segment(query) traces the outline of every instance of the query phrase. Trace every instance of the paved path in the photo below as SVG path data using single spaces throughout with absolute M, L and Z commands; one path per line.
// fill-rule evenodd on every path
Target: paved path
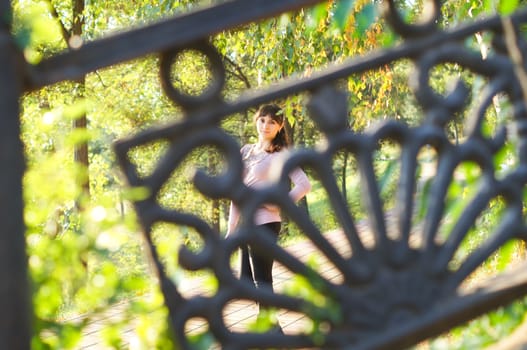
M 100 331 L 110 322 L 125 319 L 125 312 L 129 304 L 124 302 L 111 308 L 86 327 L 80 349 L 91 350 L 104 349 Z M 241 331 L 246 329 L 247 325 L 255 320 L 258 310 L 254 302 L 240 300 L 229 304 L 225 311 L 224 319 L 228 327 L 235 331 Z M 277 315 L 284 332 L 298 333 L 307 326 L 305 316 L 291 311 L 285 310 Z M 315 254 L 316 249 L 310 241 L 302 241 L 292 244 L 286 248 L 290 253 L 304 262 Z M 318 253 L 317 258 L 319 273 L 328 279 L 332 280 L 340 278 L 340 273 L 328 260 L 322 258 Z M 291 272 L 276 262 L 273 271 L 275 291 L 281 290 L 285 282 L 291 280 Z M 326 234 L 327 239 L 343 254 L 349 255 L 349 248 L 342 233 L 337 230 Z M 187 324 L 189 332 L 196 332 L 207 326 L 205 321 L 191 320 Z M 199 292 L 200 279 L 190 280 L 187 289 L 193 293 Z M 123 338 L 128 339 L 133 338 L 134 328 L 131 324 L 124 332 Z M 360 225 L 359 230 L 364 226 Z
M 99 317 L 86 328 L 80 349 L 91 350 L 99 350 L 104 349 L 100 332 L 109 321 L 125 319 L 126 309 L 130 304 L 122 303 L 113 307 Z M 226 325 L 234 331 L 242 331 L 247 329 L 247 325 L 255 320 L 258 310 L 254 302 L 240 300 L 231 303 L 225 308 L 224 318 Z M 305 262 L 312 256 L 317 256 L 318 269 L 319 273 L 329 280 L 337 280 L 341 278 L 339 271 L 326 259 L 316 252 L 317 250 L 310 241 L 302 241 L 291 245 L 286 248 L 290 253 Z M 304 315 L 290 311 L 284 310 L 278 314 L 279 321 L 285 333 L 298 333 L 307 327 L 307 321 Z M 527 321 L 507 340 L 495 345 L 491 350 L 527 350 Z M 328 241 L 345 256 L 350 254 L 348 245 L 342 233 L 338 231 L 333 231 L 326 234 Z M 273 272 L 275 290 L 280 291 L 286 281 L 291 280 L 291 272 L 279 264 L 275 264 Z M 198 332 L 208 326 L 205 321 L 192 320 L 187 323 L 188 332 Z M 357 229 L 366 247 L 371 243 L 371 236 L 367 231 L 366 224 L 359 224 Z M 198 279 L 189 281 L 188 288 L 183 288 L 191 294 L 202 293 L 199 286 L 203 284 Z M 128 341 L 134 337 L 135 330 L 132 324 L 124 331 L 123 338 Z

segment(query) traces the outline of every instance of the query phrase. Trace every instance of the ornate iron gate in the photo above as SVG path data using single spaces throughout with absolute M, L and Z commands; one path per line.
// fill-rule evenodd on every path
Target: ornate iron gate
M 417 25 L 406 24 L 395 8 L 394 1 L 387 1 L 386 15 L 393 29 L 406 40 L 396 47 L 351 60 L 302 79 L 289 79 L 271 88 L 243 95 L 233 102 L 222 99 L 225 69 L 216 49 L 208 43 L 208 38 L 218 32 L 314 4 L 320 1 L 294 0 L 239 0 L 229 2 L 108 38 L 89 43 L 79 49 L 47 59 L 35 66 L 26 65 L 13 43 L 5 20 L 0 25 L 0 162 L 11 165 L 0 172 L 1 308 L 14 322 L 0 326 L 0 342 L 12 349 L 29 348 L 29 300 L 24 251 L 21 180 L 23 175 L 23 153 L 19 136 L 18 99 L 22 92 L 69 79 L 76 79 L 96 69 L 152 53 L 161 54 L 160 74 L 167 95 L 183 109 L 184 118 L 171 126 L 150 129 L 116 143 L 115 150 L 130 185 L 149 188 L 149 198 L 134 203 L 155 264 L 173 330 L 182 348 L 193 348 L 185 335 L 185 324 L 192 318 L 206 318 L 211 336 L 225 348 L 234 349 L 279 347 L 284 348 L 310 348 L 396 349 L 410 346 L 527 294 L 527 269 L 524 265 L 513 273 L 504 274 L 475 290 L 461 291 L 462 283 L 494 252 L 512 239 L 527 240 L 523 211 L 523 193 L 527 179 L 527 78 L 524 59 L 527 48 L 518 28 L 527 21 L 527 11 L 520 11 L 506 18 L 494 17 L 477 21 L 447 32 L 437 26 L 441 2 L 433 1 L 433 15 L 427 22 Z M 296 150 L 283 164 L 282 175 L 297 166 L 309 166 L 325 187 L 352 252 L 352 256 L 343 256 L 328 242 L 306 214 L 284 195 L 287 182 L 283 175 L 272 188 L 255 191 L 242 185 L 239 143 L 221 129 L 220 124 L 225 117 L 273 100 L 302 92 L 311 94 L 307 105 L 311 116 L 327 139 L 324 148 Z M 233 235 L 225 240 L 199 217 L 161 207 L 155 196 L 172 172 L 193 149 L 205 145 L 214 146 L 226 156 L 226 170 L 215 177 L 198 171 L 194 184 L 206 197 L 233 199 L 243 210 L 243 218 L 251 218 L 256 207 L 266 202 L 277 204 L 318 248 L 342 272 L 342 282 L 328 281 L 285 251 L 254 232 L 258 230 L 250 220 L 246 219 Z M 415 95 L 423 111 L 423 123 L 415 128 L 395 121 L 388 121 L 376 129 L 359 134 L 347 129 L 347 96 L 335 86 L 337 81 L 403 59 L 414 61 L 415 69 L 412 82 Z M 235 277 L 227 262 L 240 244 L 249 244 L 266 250 L 291 271 L 311 280 L 314 287 L 334 304 L 339 305 L 337 315 L 304 299 L 289 295 L 256 290 Z M 159 221 L 193 227 L 201 236 L 205 245 L 198 254 L 182 249 L 180 255 L 181 267 L 193 270 L 212 270 L 220 284 L 214 296 L 186 298 L 166 275 L 150 236 L 152 227 Z M 222 313 L 227 303 L 239 299 L 254 300 L 262 304 L 298 312 L 324 325 L 312 333 L 293 334 L 237 333 L 226 328 Z M 445 62 L 455 63 L 486 79 L 482 102 L 472 113 L 467 138 L 455 145 L 446 135 L 445 126 L 459 112 L 468 108 L 468 91 L 462 83 L 445 96 L 437 94 L 429 84 L 429 76 L 434 67 Z M 357 232 L 355 220 L 339 190 L 331 166 L 331 159 L 339 151 L 349 152 L 357 161 L 374 240 L 374 246 L 366 246 Z M 373 165 L 373 155 L 379 142 L 389 139 L 400 147 L 400 180 L 394 212 L 397 224 L 390 228 L 387 224 Z M 177 53 L 188 48 L 199 51 L 210 61 L 214 79 L 208 90 L 197 96 L 188 96 L 175 89 L 170 80 L 169 70 Z M 455 168 L 466 162 L 476 163 L 481 171 L 480 187 L 444 240 L 438 240 L 449 185 L 458 179 L 453 176 Z M 490 237 L 458 266 L 451 267 L 451 259 L 485 207 L 498 196 L 506 204 L 500 222 Z M 419 163 L 418 153 L 427 146 L 436 151 L 437 163 L 423 225 L 412 228 Z M 151 176 L 142 176 L 128 159 L 130 150 L 158 140 L 168 141 L 169 147 Z M 496 135 L 485 135 L 482 129 L 486 109 L 497 94 L 505 95 L 513 106 L 509 120 Z M 494 52 L 486 59 L 463 44 L 463 40 L 480 31 L 493 36 Z M 514 142 L 519 162 L 503 176 L 492 159 L 508 142 Z M 9 0 L 0 1 L 0 14 L 9 13 Z M 412 245 L 410 237 L 413 231 L 420 244 Z

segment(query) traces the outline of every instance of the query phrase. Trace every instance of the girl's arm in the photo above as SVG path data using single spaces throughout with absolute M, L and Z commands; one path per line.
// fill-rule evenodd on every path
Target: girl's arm
M 233 202 L 231 200 L 229 211 L 228 223 L 226 237 L 235 230 L 236 227 L 238 223 L 240 215 L 240 213 L 239 209 L 235 206 Z M 241 147 L 240 152 L 242 159 L 245 158 L 246 154 L 250 148 L 251 147 L 249 144 L 245 144 L 245 145 Z
M 238 223 L 240 215 L 240 213 L 239 209 L 235 206 L 233 202 L 231 200 L 230 206 L 229 213 L 227 230 L 226 237 L 234 231 Z
M 289 175 L 290 178 L 293 184 L 293 188 L 288 194 L 295 203 L 304 197 L 311 189 L 311 184 L 307 176 L 302 169 L 296 167 Z

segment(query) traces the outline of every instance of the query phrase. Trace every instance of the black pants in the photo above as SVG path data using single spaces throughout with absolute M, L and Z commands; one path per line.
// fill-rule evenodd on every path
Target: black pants
M 257 288 L 268 288 L 273 289 L 273 282 L 272 269 L 274 261 L 272 257 L 250 248 L 246 246 L 241 248 L 240 278 L 246 278 L 253 282 Z M 281 227 L 281 222 L 272 222 L 260 226 L 265 227 L 276 243 Z

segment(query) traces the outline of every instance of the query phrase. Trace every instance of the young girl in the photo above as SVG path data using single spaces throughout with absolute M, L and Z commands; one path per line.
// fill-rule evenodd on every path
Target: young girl
M 289 141 L 284 128 L 284 117 L 281 108 L 273 104 L 262 106 L 257 112 L 254 119 L 258 136 L 258 143 L 244 145 L 240 150 L 244 164 L 244 183 L 248 186 L 257 188 L 266 185 L 270 180 L 271 169 L 279 154 L 289 146 Z M 240 277 L 249 279 L 259 288 L 273 288 L 273 280 L 272 273 L 273 261 L 272 257 L 259 253 L 247 247 L 242 247 Z M 255 224 L 266 226 L 269 231 L 273 233 L 273 237 L 276 243 L 281 227 L 281 218 L 279 208 L 273 205 L 264 205 L 255 212 L 254 219 Z M 288 194 L 296 203 L 310 191 L 311 185 L 306 175 L 299 167 L 288 174 L 294 186 Z M 240 213 L 237 207 L 231 202 L 228 224 L 227 235 L 234 231 L 239 219 Z

